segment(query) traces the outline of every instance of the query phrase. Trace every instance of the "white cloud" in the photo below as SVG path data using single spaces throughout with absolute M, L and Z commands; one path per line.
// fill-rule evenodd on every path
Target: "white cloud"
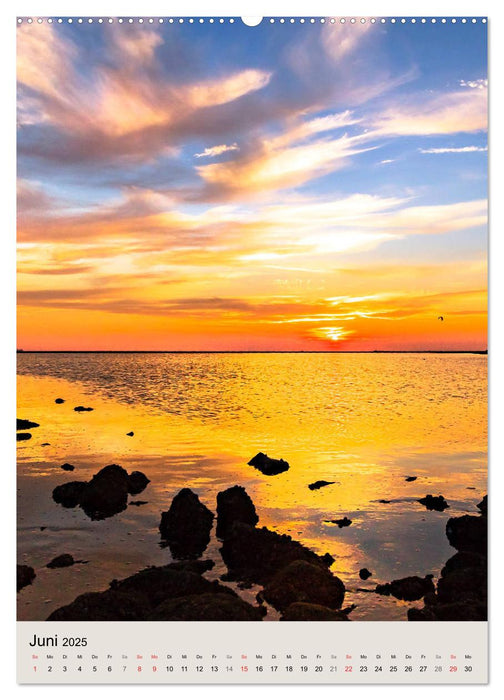
M 488 79 L 479 79 L 471 81 L 460 80 L 458 84 L 462 87 L 467 87 L 473 89 L 482 89 L 487 88 L 488 84 Z
M 458 153 L 485 152 L 489 149 L 487 147 L 465 146 L 466 147 L 450 148 L 439 148 L 419 149 L 421 153 L 426 154 L 435 154 Z
M 194 156 L 198 158 L 205 157 L 215 157 L 220 155 L 226 152 L 239 150 L 239 146 L 235 143 L 230 145 L 223 144 L 205 148 L 203 152 L 194 154 Z

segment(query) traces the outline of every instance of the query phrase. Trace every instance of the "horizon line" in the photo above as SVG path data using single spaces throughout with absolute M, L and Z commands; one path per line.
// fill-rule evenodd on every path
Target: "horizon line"
M 20 348 L 16 350 L 16 354 L 43 353 L 51 353 L 110 354 L 229 354 L 488 354 L 488 349 L 474 350 L 445 349 L 383 350 L 267 350 L 130 350 L 105 350 L 101 349 L 83 350 L 44 350 L 38 349 L 32 350 L 25 350 Z

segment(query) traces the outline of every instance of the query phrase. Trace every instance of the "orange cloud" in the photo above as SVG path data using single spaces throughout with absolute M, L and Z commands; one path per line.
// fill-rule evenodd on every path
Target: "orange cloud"
M 156 64 L 155 50 L 164 42 L 160 34 L 146 28 L 129 28 L 126 34 L 121 27 L 103 27 L 107 33 L 109 54 L 114 59 L 110 64 L 104 62 L 94 66 L 92 80 L 82 75 L 74 68 L 78 53 L 75 45 L 61 34 L 56 25 L 44 24 L 21 25 L 18 30 L 18 82 L 21 87 L 19 99 L 19 117 L 21 125 L 45 122 L 57 127 L 66 134 L 78 136 L 79 141 L 66 144 L 69 158 L 88 157 L 98 157 L 113 153 L 127 155 L 136 152 L 166 151 L 171 137 L 185 128 L 185 123 L 202 110 L 229 104 L 266 86 L 271 78 L 271 73 L 251 68 L 227 73 L 216 78 L 199 80 L 182 84 L 169 82 Z M 155 131 L 162 127 L 164 132 Z

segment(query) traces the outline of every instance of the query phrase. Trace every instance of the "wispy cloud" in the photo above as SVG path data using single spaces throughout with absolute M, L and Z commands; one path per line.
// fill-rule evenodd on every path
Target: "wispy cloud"
M 227 152 L 240 150 L 238 146 L 235 142 L 234 144 L 228 145 L 223 144 L 205 148 L 203 152 L 194 154 L 196 158 L 209 157 L 215 157 Z
M 459 153 L 487 152 L 488 148 L 487 147 L 469 146 L 463 147 L 451 147 L 437 148 L 419 149 L 420 152 L 424 154 L 436 154 Z
M 394 105 L 375 117 L 373 126 L 383 135 L 427 135 L 482 131 L 487 128 L 487 89 L 484 85 L 481 89 L 473 90 L 462 90 L 432 95 L 419 95 Z
M 488 80 L 482 78 L 475 80 L 460 80 L 458 84 L 462 87 L 467 87 L 473 89 L 486 89 L 488 86 Z
M 77 46 L 54 26 L 45 23 L 37 26 L 22 25 L 18 31 L 18 81 L 20 86 L 19 111 L 21 125 L 30 126 L 38 122 L 61 130 L 62 136 L 58 147 L 75 161 L 93 158 L 97 161 L 113 157 L 148 156 L 178 145 L 184 133 L 191 132 L 201 113 L 208 109 L 226 106 L 266 86 L 271 78 L 271 72 L 255 69 L 231 70 L 215 78 L 205 78 L 182 84 L 169 80 L 156 60 L 156 51 L 163 43 L 163 38 L 154 30 L 128 28 L 127 36 L 120 26 L 107 28 L 109 60 L 94 65 L 90 70 L 91 75 L 84 75 L 77 70 L 78 59 L 82 59 Z M 51 141 L 30 146 L 30 154 L 50 157 L 54 146 Z

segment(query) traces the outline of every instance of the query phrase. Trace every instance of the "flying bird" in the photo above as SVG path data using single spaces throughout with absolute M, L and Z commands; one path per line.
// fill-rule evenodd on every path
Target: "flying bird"
M 440 316 L 439 315 L 438 320 L 443 321 L 444 321 L 444 317 L 443 316 Z

